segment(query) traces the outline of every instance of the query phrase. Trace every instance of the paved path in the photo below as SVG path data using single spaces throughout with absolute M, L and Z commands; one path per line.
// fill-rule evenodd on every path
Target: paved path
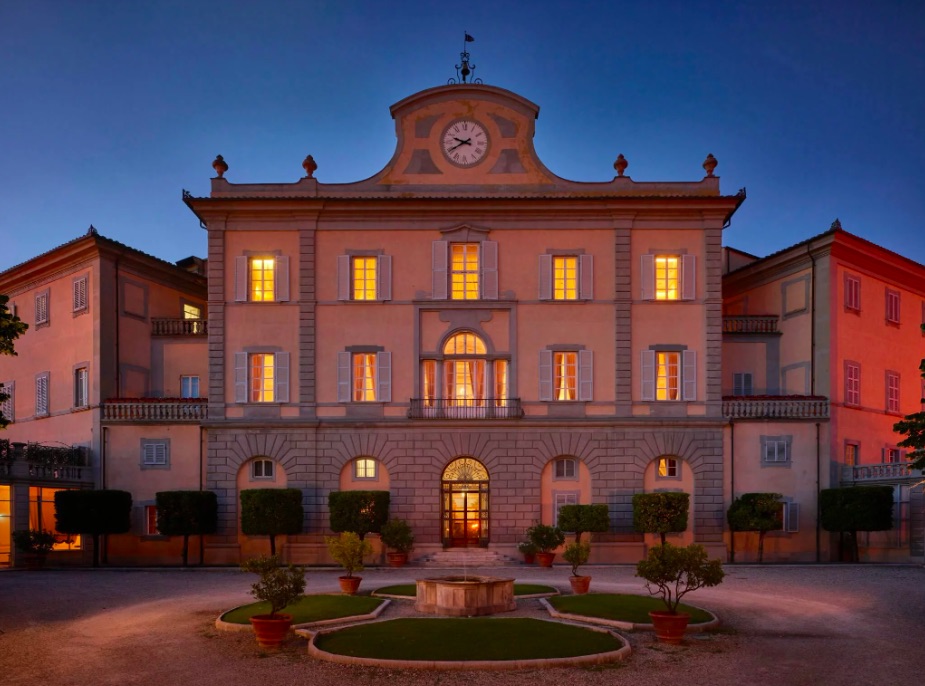
M 730 566 L 722 586 L 693 593 L 685 599 L 713 610 L 724 622 L 719 633 L 697 636 L 678 647 L 657 645 L 648 631 L 627 634 L 634 652 L 625 663 L 599 668 L 550 669 L 539 672 L 394 672 L 321 663 L 308 658 L 304 644 L 294 637 L 279 654 L 268 656 L 258 650 L 251 635 L 215 631 L 213 621 L 222 610 L 251 601 L 248 591 L 253 576 L 231 569 L 175 570 L 92 570 L 29 572 L 0 571 L 0 683 L 7 685 L 102 685 L 243 684 L 379 685 L 384 679 L 397 684 L 506 684 L 632 684 L 636 686 L 677 684 L 721 686 L 764 684 L 787 686 L 884 686 L 921 684 L 925 670 L 925 567 L 838 566 L 770 567 Z M 643 586 L 630 567 L 589 567 L 594 592 L 643 592 Z M 568 589 L 568 569 L 513 568 L 474 570 Z M 433 569 L 365 570 L 362 590 L 408 581 Z M 336 570 L 310 570 L 307 592 L 336 591 Z

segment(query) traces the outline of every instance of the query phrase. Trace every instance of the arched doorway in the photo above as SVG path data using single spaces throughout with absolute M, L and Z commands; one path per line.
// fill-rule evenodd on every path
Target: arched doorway
M 469 457 L 454 460 L 445 469 L 442 478 L 442 523 L 444 544 L 456 547 L 486 545 L 489 537 L 489 475 L 483 464 Z

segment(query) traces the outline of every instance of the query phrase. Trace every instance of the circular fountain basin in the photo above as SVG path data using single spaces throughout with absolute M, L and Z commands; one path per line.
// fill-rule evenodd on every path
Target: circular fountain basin
M 417 580 L 415 609 L 419 612 L 444 616 L 480 616 L 516 610 L 513 588 L 514 579 L 483 576 L 447 576 Z

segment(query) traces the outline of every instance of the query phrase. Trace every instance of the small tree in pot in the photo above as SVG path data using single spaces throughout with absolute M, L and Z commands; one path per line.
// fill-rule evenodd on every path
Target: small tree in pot
M 538 551 L 535 545 L 531 541 L 527 540 L 519 543 L 517 547 L 519 552 L 524 556 L 524 564 L 532 564 L 535 560 L 535 556 Z
M 404 519 L 393 519 L 387 521 L 381 528 L 380 536 L 382 543 L 393 551 L 388 553 L 389 566 L 400 567 L 407 563 L 408 555 L 413 549 L 414 541 L 414 535 L 410 526 Z
M 586 532 L 607 532 L 610 526 L 609 512 L 606 504 L 575 504 L 562 506 L 559 511 L 558 524 L 561 530 L 575 534 L 575 541 L 566 548 L 562 556 L 572 565 L 572 574 L 570 581 L 574 592 L 579 594 L 588 593 L 591 577 L 577 574 L 579 566 L 587 563 L 590 555 L 590 543 L 582 544 L 582 535 Z
M 554 550 L 563 544 L 565 539 L 564 535 L 558 527 L 540 524 L 536 524 L 526 530 L 528 539 L 537 549 L 537 561 L 541 567 L 551 567 L 555 556 Z
M 241 570 L 259 575 L 259 581 L 251 586 L 251 594 L 257 599 L 270 604 L 270 613 L 251 616 L 250 621 L 254 629 L 258 644 L 262 647 L 276 647 L 283 641 L 291 626 L 292 616 L 279 612 L 299 599 L 305 590 L 304 568 L 290 565 L 281 568 L 279 557 L 275 556 L 260 557 L 247 560 L 241 564 Z
M 586 543 L 581 543 L 576 541 L 567 545 L 563 553 L 563 558 L 571 565 L 571 571 L 570 582 L 574 593 L 579 594 L 584 594 L 588 592 L 591 579 L 592 577 L 578 574 L 580 566 L 586 564 L 590 556 L 590 544 Z
M 637 563 L 636 576 L 646 579 L 646 587 L 650 594 L 661 596 L 667 611 L 650 611 L 658 641 L 669 643 L 680 643 L 690 618 L 689 613 L 677 612 L 682 597 L 692 591 L 705 587 L 717 586 L 723 579 L 724 573 L 720 559 L 709 560 L 705 548 L 697 543 L 682 548 L 668 543 L 650 548 L 646 559 Z
M 340 586 L 343 592 L 352 595 L 356 593 L 362 579 L 353 576 L 354 572 L 363 571 L 363 557 L 373 552 L 372 546 L 368 541 L 362 540 L 355 532 L 341 532 L 339 535 L 325 538 L 329 553 L 334 560 L 344 568 L 346 575 L 339 577 Z
M 12 532 L 13 544 L 17 552 L 17 561 L 30 570 L 38 570 L 43 568 L 48 554 L 56 543 L 56 535 L 49 531 L 34 529 L 28 530 L 17 530 Z

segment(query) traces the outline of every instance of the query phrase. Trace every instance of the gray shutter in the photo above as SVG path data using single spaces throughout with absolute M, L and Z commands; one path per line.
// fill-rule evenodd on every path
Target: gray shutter
M 539 357 L 539 401 L 552 401 L 553 397 L 553 375 L 552 371 L 553 363 L 553 352 L 550 350 L 540 350 Z
M 696 266 L 696 256 L 692 255 L 682 255 L 681 273 L 681 300 L 694 300 L 696 297 L 696 279 L 697 275 Z
M 382 402 L 391 402 L 391 353 L 383 351 L 377 353 L 377 381 L 378 385 L 377 392 L 377 401 Z
M 434 241 L 432 245 L 432 260 L 433 270 L 432 299 L 437 300 L 443 300 L 447 299 L 447 275 L 448 245 L 447 241 Z
M 654 300 L 655 296 L 654 292 L 655 280 L 655 276 L 654 255 L 651 254 L 641 255 L 641 296 L 642 300 Z
M 392 257 L 389 255 L 382 255 L 378 257 L 377 268 L 377 296 L 379 300 L 391 300 L 392 296 L 391 291 L 391 284 L 392 278 L 391 273 Z
M 496 241 L 482 241 L 480 250 L 481 254 L 481 274 L 480 295 L 481 299 L 498 300 L 499 285 L 498 266 L 498 245 Z
M 275 264 L 276 268 L 274 272 L 276 295 L 275 300 L 279 302 L 288 302 L 290 298 L 289 256 L 280 256 L 275 259 Z
M 795 533 L 799 531 L 799 503 L 795 502 L 789 502 L 784 505 L 787 509 L 787 525 L 786 530 L 791 533 Z
M 697 381 L 696 376 L 697 372 L 696 351 L 686 350 L 682 352 L 682 372 L 683 392 L 682 399 L 685 401 L 695 401 L 697 398 Z
M 589 350 L 578 350 L 578 399 L 581 401 L 589 401 L 593 400 L 593 351 Z
M 247 284 L 248 278 L 248 258 L 245 256 L 237 256 L 235 259 L 235 301 L 240 302 L 246 302 L 248 299 Z
M 290 400 L 290 387 L 289 378 L 290 356 L 288 352 L 275 353 L 274 359 L 275 365 L 274 390 L 274 402 L 288 403 Z
M 538 262 L 539 292 L 539 300 L 548 300 L 552 299 L 552 255 L 544 254 L 540 254 Z
M 580 289 L 579 297 L 584 300 L 593 300 L 593 255 L 587 254 L 579 255 Z
M 234 397 L 236 403 L 246 403 L 248 398 L 247 387 L 247 378 L 248 374 L 247 363 L 247 353 L 241 352 L 235 352 L 235 393 Z
M 643 401 L 654 401 L 656 397 L 655 360 L 655 351 L 649 350 L 641 351 L 641 397 Z
M 351 353 L 342 351 L 337 353 L 337 398 L 338 402 L 350 402 L 351 396 Z
M 337 274 L 338 300 L 345 301 L 350 300 L 351 273 L 350 266 L 350 255 L 339 255 L 337 258 Z

